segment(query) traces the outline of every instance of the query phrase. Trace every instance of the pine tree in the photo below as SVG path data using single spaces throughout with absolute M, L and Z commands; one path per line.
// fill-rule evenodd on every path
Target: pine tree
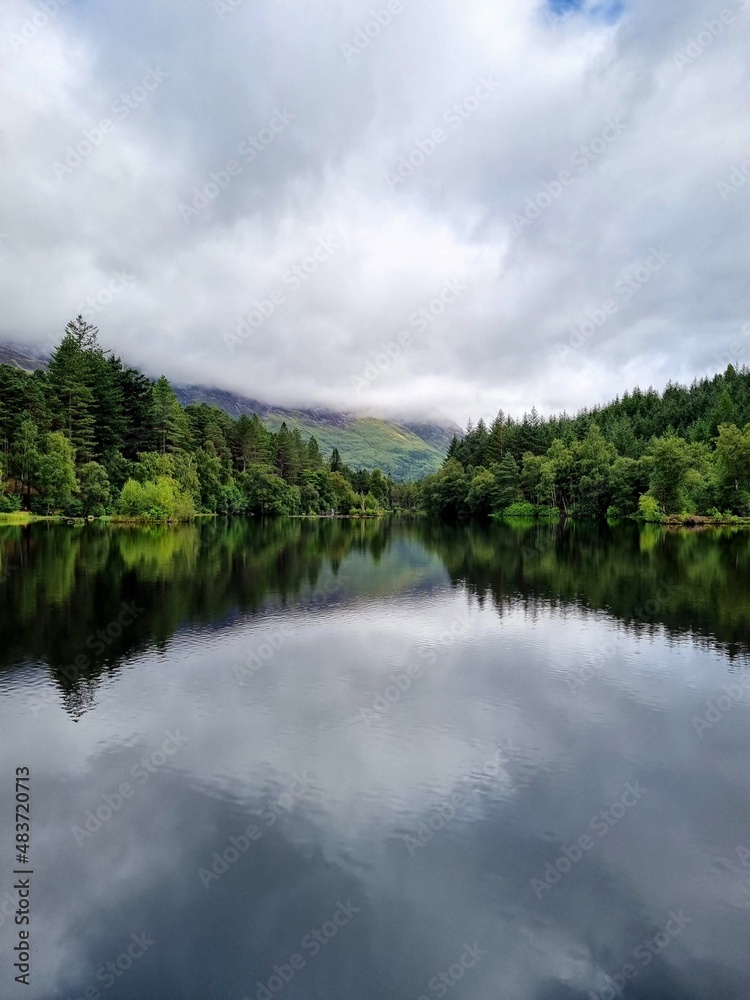
M 84 320 L 82 315 L 78 314 L 75 318 L 66 325 L 65 332 L 65 336 L 70 336 L 75 342 L 81 351 L 91 350 L 98 346 L 98 328 Z
M 508 507 L 520 497 L 520 475 L 518 465 L 512 455 L 508 451 L 500 463 L 493 469 L 496 483 L 495 496 L 495 505 L 497 510 L 502 510 Z
M 162 376 L 153 384 L 152 391 L 155 421 L 155 428 L 158 447 L 162 454 L 178 450 L 187 440 L 189 433 L 188 421 L 175 393 L 166 377 Z
M 497 463 L 501 461 L 504 456 L 507 447 L 508 429 L 502 408 L 498 413 L 490 428 L 489 439 L 487 443 L 487 461 L 490 463 Z
M 75 449 L 77 463 L 81 465 L 91 460 L 95 452 L 95 434 L 94 395 L 91 384 L 91 372 L 86 353 L 80 343 L 90 341 L 92 334 L 81 328 L 70 330 L 75 324 L 69 323 L 62 341 L 51 357 L 47 371 L 47 379 L 53 398 L 53 418 L 57 429 L 64 431 Z
M 315 437 L 311 436 L 307 443 L 307 465 L 310 470 L 316 471 L 322 468 L 323 464 L 323 460 L 318 443 Z
M 124 421 L 123 438 L 120 445 L 125 458 L 131 461 L 136 460 L 138 453 L 152 450 L 156 445 L 155 415 L 153 389 L 153 384 L 146 376 L 132 368 L 125 368 L 119 359 L 113 359 L 111 363 L 122 394 L 122 402 Z
M 288 479 L 292 476 L 295 464 L 294 443 L 292 435 L 289 431 L 285 421 L 283 421 L 276 435 L 274 451 L 274 463 L 279 476 L 284 479 Z

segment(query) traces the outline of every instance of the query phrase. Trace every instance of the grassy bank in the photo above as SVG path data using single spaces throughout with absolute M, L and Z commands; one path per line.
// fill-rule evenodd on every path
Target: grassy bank
M 65 519 L 60 516 L 44 516 L 33 514 L 26 512 L 13 512 L 9 513 L 0 513 L 0 525 L 24 525 L 32 522 L 41 521 L 60 521 Z

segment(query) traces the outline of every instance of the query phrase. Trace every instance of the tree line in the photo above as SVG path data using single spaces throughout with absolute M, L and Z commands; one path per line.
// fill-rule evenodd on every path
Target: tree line
M 428 514 L 445 518 L 504 516 L 623 518 L 634 516 L 654 522 L 670 517 L 704 516 L 719 519 L 750 515 L 750 369 L 729 366 L 723 374 L 697 380 L 689 387 L 669 383 L 663 392 L 635 389 L 605 406 L 582 410 L 575 416 L 541 417 L 534 408 L 519 421 L 501 412 L 488 428 L 482 419 L 460 439 L 454 437 L 442 470 L 420 483 L 420 504 Z
M 199 402 L 182 407 L 166 376 L 153 381 L 98 344 L 98 330 L 80 316 L 71 321 L 45 369 L 32 373 L 0 364 L 0 513 L 26 509 L 34 513 L 160 519 L 187 519 L 200 513 L 265 515 L 326 514 L 373 516 L 388 512 L 422 513 L 439 518 L 508 516 L 663 519 L 671 516 L 750 517 L 750 369 L 729 366 L 724 373 L 683 386 L 671 382 L 662 393 L 636 388 L 607 405 L 543 419 L 533 407 L 520 421 L 500 412 L 489 427 L 481 420 L 452 442 L 441 470 L 419 482 L 396 482 L 379 470 L 351 469 L 336 451 L 324 459 L 316 440 L 282 424 L 277 432 L 269 431 L 255 414 L 234 419 L 220 408 Z
M 196 402 L 183 408 L 166 376 L 153 381 L 98 344 L 98 330 L 79 316 L 69 323 L 45 370 L 30 373 L 10 365 L 0 365 L 0 512 L 24 510 L 43 515 L 92 516 L 117 515 L 128 518 L 187 519 L 201 513 L 270 515 L 327 513 L 369 515 L 400 509 L 412 510 L 416 501 L 416 485 L 396 483 L 379 470 L 354 470 L 345 465 L 336 449 L 325 460 L 314 437 L 303 440 L 299 430 L 282 425 L 276 433 L 267 430 L 255 414 L 234 419 L 218 407 Z

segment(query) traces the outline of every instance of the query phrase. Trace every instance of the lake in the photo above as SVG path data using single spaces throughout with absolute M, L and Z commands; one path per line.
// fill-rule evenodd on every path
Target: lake
M 725 529 L 684 532 L 628 525 L 490 526 L 285 519 L 220 521 L 169 527 L 45 524 L 0 528 L 0 726 L 2 737 L 0 916 L 3 997 L 133 1000 L 303 1000 L 586 1000 L 624 996 L 636 1000 L 748 1000 L 750 990 L 750 533 Z M 30 986 L 13 982 L 20 926 L 14 920 L 24 859 L 29 868 Z M 16 768 L 30 770 L 31 834 L 28 854 L 14 861 Z

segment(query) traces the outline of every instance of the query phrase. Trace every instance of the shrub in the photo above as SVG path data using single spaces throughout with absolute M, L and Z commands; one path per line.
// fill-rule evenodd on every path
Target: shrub
M 504 517 L 534 518 L 536 514 L 536 509 L 534 505 L 529 502 L 523 501 L 518 501 L 507 507 L 503 512 Z
M 535 512 L 535 516 L 540 519 L 551 520 L 555 520 L 559 519 L 560 513 L 559 509 L 555 507 L 542 505 L 537 507 Z
M 172 519 L 184 520 L 195 516 L 195 504 L 192 497 L 184 491 L 173 478 L 166 476 L 159 476 L 156 481 L 143 483 L 130 479 L 123 486 L 118 507 L 120 514 L 129 517 L 137 517 L 157 520 Z
M 639 499 L 638 509 L 640 519 L 649 522 L 660 522 L 664 519 L 656 499 L 649 494 L 643 494 Z
M 0 493 L 0 513 L 11 513 L 21 511 L 21 501 L 19 497 L 10 494 Z

